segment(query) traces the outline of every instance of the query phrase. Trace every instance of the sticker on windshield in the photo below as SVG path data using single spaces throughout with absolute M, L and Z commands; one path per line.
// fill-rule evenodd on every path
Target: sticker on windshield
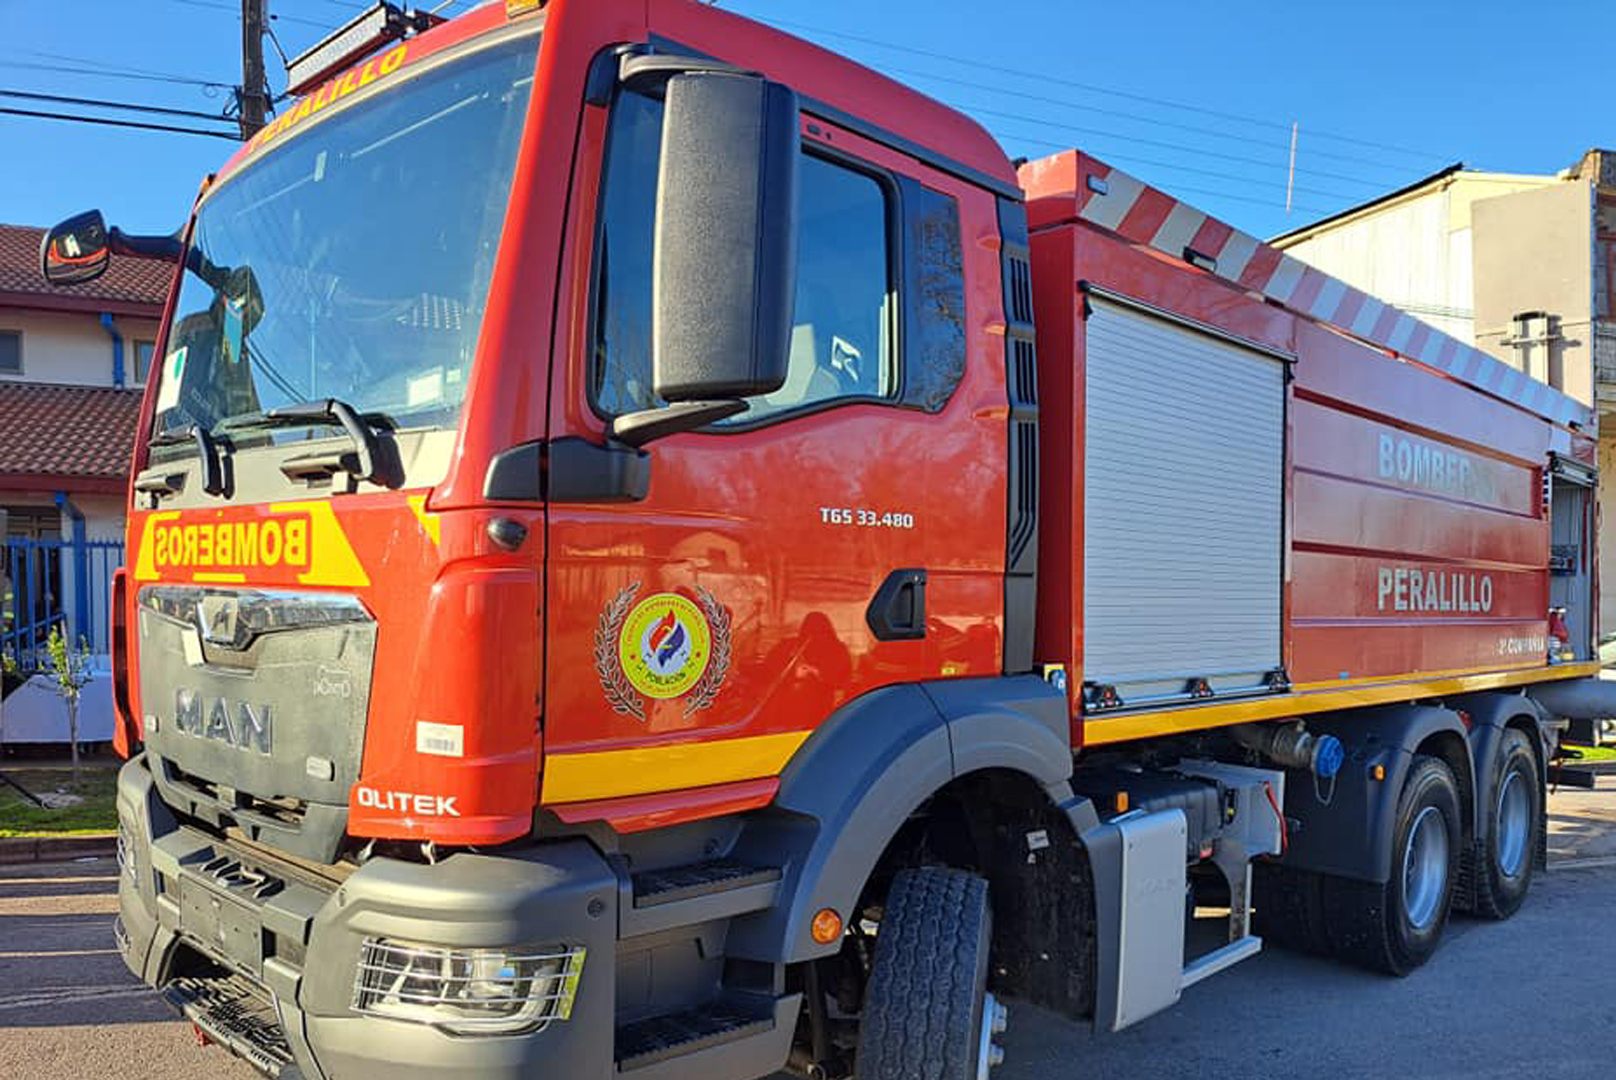
M 168 353 L 163 363 L 156 409 L 159 413 L 178 407 L 179 402 L 182 374 L 186 361 L 187 349 L 184 345 Z
M 242 357 L 241 353 L 243 333 L 243 302 L 239 300 L 227 300 L 223 305 L 223 348 L 225 359 L 232 364 L 238 364 Z

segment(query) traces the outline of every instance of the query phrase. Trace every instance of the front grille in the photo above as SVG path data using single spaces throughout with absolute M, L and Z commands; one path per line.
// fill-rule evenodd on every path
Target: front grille
M 358 599 L 344 594 L 147 584 L 138 592 L 139 682 L 147 745 L 163 799 L 181 813 L 215 828 L 240 827 L 252 840 L 327 864 L 335 859 L 345 830 L 349 791 L 357 781 L 368 714 L 377 626 Z

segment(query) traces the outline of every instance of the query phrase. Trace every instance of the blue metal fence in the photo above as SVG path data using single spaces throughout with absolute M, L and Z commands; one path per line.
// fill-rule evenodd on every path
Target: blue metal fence
M 13 659 L 24 673 L 50 666 L 44 647 L 52 627 L 61 626 L 75 646 L 82 640 L 92 653 L 106 654 L 110 647 L 109 615 L 112 574 L 123 561 L 124 545 L 119 540 L 5 538 L 0 547 L 0 653 Z

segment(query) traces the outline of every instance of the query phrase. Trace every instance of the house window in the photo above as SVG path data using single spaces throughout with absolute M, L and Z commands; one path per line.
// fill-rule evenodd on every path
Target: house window
M 133 381 L 137 383 L 145 383 L 154 350 L 154 343 L 149 341 L 135 341 L 133 351 L 134 366 Z
M 0 374 L 22 374 L 21 332 L 0 330 Z

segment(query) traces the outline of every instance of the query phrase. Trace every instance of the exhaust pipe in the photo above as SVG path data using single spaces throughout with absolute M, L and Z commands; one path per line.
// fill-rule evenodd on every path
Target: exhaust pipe
M 1616 681 L 1603 680 L 1596 677 L 1582 677 L 1563 681 L 1534 684 L 1527 687 L 1525 693 L 1553 717 L 1575 720 L 1598 720 L 1616 718 Z

